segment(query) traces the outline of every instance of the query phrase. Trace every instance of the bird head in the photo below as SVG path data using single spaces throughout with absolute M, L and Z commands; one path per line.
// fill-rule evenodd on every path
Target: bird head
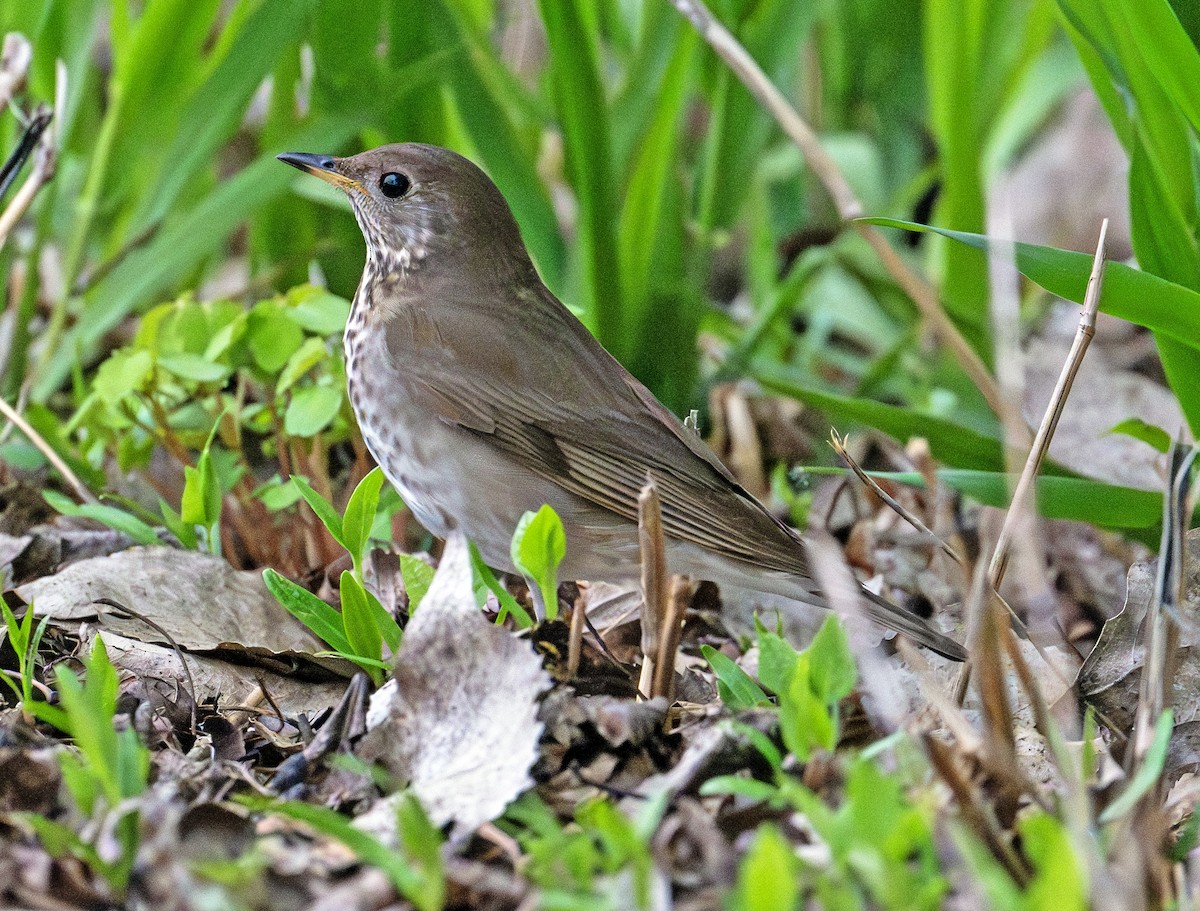
M 533 269 L 515 221 L 500 191 L 482 170 L 463 156 L 444 148 L 412 143 L 384 146 L 345 158 L 305 153 L 287 153 L 276 156 L 280 160 L 346 191 L 367 244 L 369 257 L 381 271 L 406 276 L 421 271 L 435 256 L 441 266 L 458 272 L 502 274 Z

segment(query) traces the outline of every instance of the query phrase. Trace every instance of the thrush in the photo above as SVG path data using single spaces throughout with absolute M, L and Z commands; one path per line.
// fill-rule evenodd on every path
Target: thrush
M 742 487 L 708 447 L 598 343 L 582 323 L 543 285 L 524 244 L 517 224 L 501 192 L 479 167 L 455 152 L 428 145 L 398 143 L 344 158 L 304 153 L 282 154 L 279 159 L 345 190 L 366 241 L 366 262 L 344 335 L 349 396 L 369 451 L 422 526 L 441 538 L 457 528 L 476 544 L 488 565 L 513 572 L 509 541 L 522 514 L 548 503 L 562 519 L 568 543 L 560 577 L 593 581 L 623 579 L 638 574 L 638 494 L 651 477 L 659 490 L 668 564 L 673 572 L 828 607 L 812 580 L 799 533 L 780 521 Z M 866 611 L 873 619 L 952 659 L 964 659 L 963 647 L 908 611 L 863 589 Z

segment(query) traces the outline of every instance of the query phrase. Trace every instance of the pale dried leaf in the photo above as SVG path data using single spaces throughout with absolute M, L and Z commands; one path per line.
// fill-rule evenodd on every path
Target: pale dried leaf
M 143 642 L 105 631 L 103 637 L 110 659 L 116 667 L 146 681 L 162 680 L 184 687 L 188 681 L 195 687 L 194 698 L 199 705 L 214 698 L 222 708 L 242 704 L 261 685 L 285 716 L 304 714 L 311 717 L 337 704 L 345 689 L 345 681 L 321 682 L 285 676 L 260 667 L 248 667 L 213 658 L 194 655 L 155 644 Z M 85 640 L 83 651 L 91 649 Z
M 366 736 L 360 753 L 365 760 L 381 762 L 397 779 L 408 782 L 436 825 L 455 820 L 459 831 L 470 831 L 499 815 L 510 801 L 533 783 L 529 771 L 536 758 L 542 726 L 537 719 L 537 696 L 550 685 L 550 679 L 529 644 L 487 621 L 475 606 L 465 543 L 460 537 L 450 539 L 429 592 L 407 628 L 397 656 L 396 688 L 379 693 L 373 701 L 385 699 L 386 717 Z M 379 706 L 373 704 L 370 718 L 380 719 Z
M 267 590 L 258 572 L 237 571 L 214 555 L 165 547 L 136 547 L 110 556 L 96 557 L 72 564 L 56 574 L 19 587 L 16 594 L 34 606 L 35 613 L 61 624 L 95 621 L 100 627 L 134 639 L 165 644 L 163 633 L 141 620 L 126 617 L 96 602 L 104 598 L 137 612 L 161 627 L 179 647 L 193 651 L 209 651 L 231 647 L 259 653 L 311 655 L 326 648 L 322 642 L 281 606 Z

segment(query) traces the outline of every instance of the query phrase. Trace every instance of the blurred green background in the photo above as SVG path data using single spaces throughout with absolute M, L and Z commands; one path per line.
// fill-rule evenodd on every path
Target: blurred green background
M 286 150 L 347 154 L 390 141 L 422 141 L 453 147 L 482 164 L 507 195 L 546 283 L 580 314 L 601 341 L 678 413 L 701 406 L 712 381 L 745 375 L 819 408 L 842 430 L 864 423 L 897 437 L 925 436 L 944 465 L 978 472 L 976 495 L 1003 498 L 1001 437 L 997 420 L 956 363 L 926 340 L 912 305 L 856 233 L 845 229 L 795 149 L 669 3 L 655 0 L 421 0 L 147 0 L 23 0 L 0 5 L 0 30 L 25 33 L 35 53 L 27 101 L 53 99 L 55 59 L 63 59 L 69 79 L 58 175 L 39 197 L 25 229 L 0 252 L 0 274 L 23 276 L 7 286 L 12 343 L 0 382 L 10 400 L 23 386 L 35 402 L 50 401 L 114 345 L 127 318 L 184 292 L 251 301 L 317 277 L 338 295 L 351 296 L 362 265 L 363 243 L 343 198 L 273 160 Z M 1187 334 L 1200 323 L 1195 156 L 1200 104 L 1188 91 L 1200 84 L 1194 7 L 1161 0 L 723 0 L 712 8 L 815 127 L 871 214 L 984 233 L 987 189 L 1073 93 L 1090 80 L 1133 163 L 1132 244 L 1141 264 L 1180 291 L 1171 305 L 1141 304 L 1143 285 L 1105 306 L 1156 331 L 1167 378 L 1195 428 L 1200 422 L 1200 350 Z M 940 288 L 947 312 L 985 360 L 991 360 L 986 257 L 976 248 L 940 237 L 889 232 L 896 246 Z M 1118 525 L 1153 524 L 1158 505 L 1093 485 L 1042 508 Z M 1056 259 L 1054 275 L 1026 274 L 1068 297 L 1086 264 Z M 0 121 L 3 148 L 14 146 L 20 125 L 11 115 Z

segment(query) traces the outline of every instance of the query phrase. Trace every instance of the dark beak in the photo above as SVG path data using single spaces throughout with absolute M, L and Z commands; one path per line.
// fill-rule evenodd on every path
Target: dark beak
M 277 156 L 277 159 L 296 168 L 326 181 L 345 190 L 361 188 L 359 182 L 342 173 L 340 169 L 341 160 L 331 156 L 308 153 L 284 153 Z

